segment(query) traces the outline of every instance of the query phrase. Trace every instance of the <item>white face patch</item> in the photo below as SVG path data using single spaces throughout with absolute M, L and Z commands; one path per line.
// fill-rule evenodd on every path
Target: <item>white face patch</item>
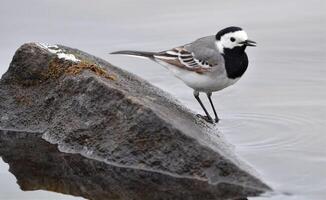
M 242 46 L 244 45 L 240 43 L 246 41 L 248 38 L 248 36 L 246 32 L 242 30 L 239 31 L 228 33 L 222 36 L 220 40 L 216 41 L 217 48 L 218 48 L 221 53 L 223 53 L 223 49 L 226 48 L 232 49 L 233 48 L 238 46 Z

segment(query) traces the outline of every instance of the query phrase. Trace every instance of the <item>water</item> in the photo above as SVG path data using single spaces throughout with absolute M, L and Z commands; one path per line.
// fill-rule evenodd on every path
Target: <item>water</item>
M 56 200 L 60 199 L 65 200 L 83 200 L 83 198 L 75 197 L 70 196 L 52 192 L 44 191 L 29 191 L 27 192 L 20 190 L 19 186 L 16 183 L 16 178 L 9 171 L 8 173 L 9 167 L 1 158 L 0 160 L 0 178 L 1 176 L 0 185 L 1 189 L 0 190 L 0 199 L 3 200 L 18 200 L 22 199 L 29 200 Z
M 251 39 L 258 42 L 258 47 L 248 49 L 250 64 L 245 76 L 235 85 L 213 95 L 221 120 L 218 126 L 230 142 L 236 146 L 237 153 L 258 170 L 264 180 L 278 192 L 283 194 L 268 197 L 252 198 L 252 200 L 267 200 L 326 199 L 326 138 L 325 129 L 326 115 L 325 69 L 326 57 L 326 23 L 325 4 L 322 0 L 302 1 L 258 1 L 229 1 L 225 2 L 209 1 L 202 3 L 192 0 L 178 2 L 170 0 L 155 2 L 147 0 L 131 1 L 108 1 L 102 0 L 94 2 L 72 0 L 68 2 L 63 0 L 32 0 L 24 2 L 16 0 L 2 2 L 0 9 L 0 23 L 1 27 L 0 40 L 0 74 L 5 72 L 15 50 L 24 42 L 35 41 L 63 44 L 81 49 L 103 58 L 140 76 L 175 96 L 188 107 L 198 112 L 203 112 L 192 95 L 192 90 L 161 67 L 146 60 L 117 56 L 109 56 L 108 52 L 125 49 L 154 50 L 162 50 L 192 41 L 197 38 L 214 33 L 221 28 L 231 25 L 241 26 L 246 29 Z M 8 170 L 6 165 L 0 161 L 0 198 L 17 199 L 30 196 L 36 199 L 44 199 L 44 195 L 60 195 L 47 192 L 20 192 Z M 60 196 L 60 199 L 69 199 L 69 196 Z

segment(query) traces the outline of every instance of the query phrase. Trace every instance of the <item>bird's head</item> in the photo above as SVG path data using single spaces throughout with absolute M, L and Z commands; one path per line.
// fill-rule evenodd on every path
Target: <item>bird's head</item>
M 233 27 L 228 27 L 219 31 L 216 35 L 215 37 L 216 39 L 216 43 L 217 47 L 221 53 L 223 53 L 225 48 L 230 50 L 235 49 L 243 49 L 243 52 L 247 46 L 256 46 L 256 42 L 253 41 L 248 39 L 248 36 L 246 32 L 241 28 L 232 26 Z

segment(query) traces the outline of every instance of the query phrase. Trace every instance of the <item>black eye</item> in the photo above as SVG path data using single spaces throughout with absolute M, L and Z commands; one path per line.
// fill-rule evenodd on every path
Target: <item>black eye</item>
M 235 42 L 235 38 L 233 37 L 231 37 L 230 40 L 231 42 Z

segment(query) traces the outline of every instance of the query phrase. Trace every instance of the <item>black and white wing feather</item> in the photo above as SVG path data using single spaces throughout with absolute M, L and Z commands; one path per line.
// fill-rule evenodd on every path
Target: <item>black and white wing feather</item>
M 188 51 L 184 46 L 180 47 L 174 48 L 173 49 L 161 52 L 154 54 L 154 58 L 158 60 L 163 61 L 174 66 L 182 68 L 186 70 L 193 71 L 200 73 L 210 71 L 215 64 L 208 59 L 199 55 L 198 54 L 197 56 L 195 52 Z
M 215 36 L 210 36 L 201 38 L 189 44 L 171 49 L 166 51 L 158 52 L 131 51 L 123 51 L 113 52 L 110 54 L 123 54 L 131 56 L 143 57 L 147 58 L 152 59 L 162 64 L 167 64 L 172 65 L 176 67 L 195 72 L 200 73 L 208 72 L 214 70 L 218 66 L 224 62 L 222 57 L 220 53 L 217 49 L 215 43 Z

